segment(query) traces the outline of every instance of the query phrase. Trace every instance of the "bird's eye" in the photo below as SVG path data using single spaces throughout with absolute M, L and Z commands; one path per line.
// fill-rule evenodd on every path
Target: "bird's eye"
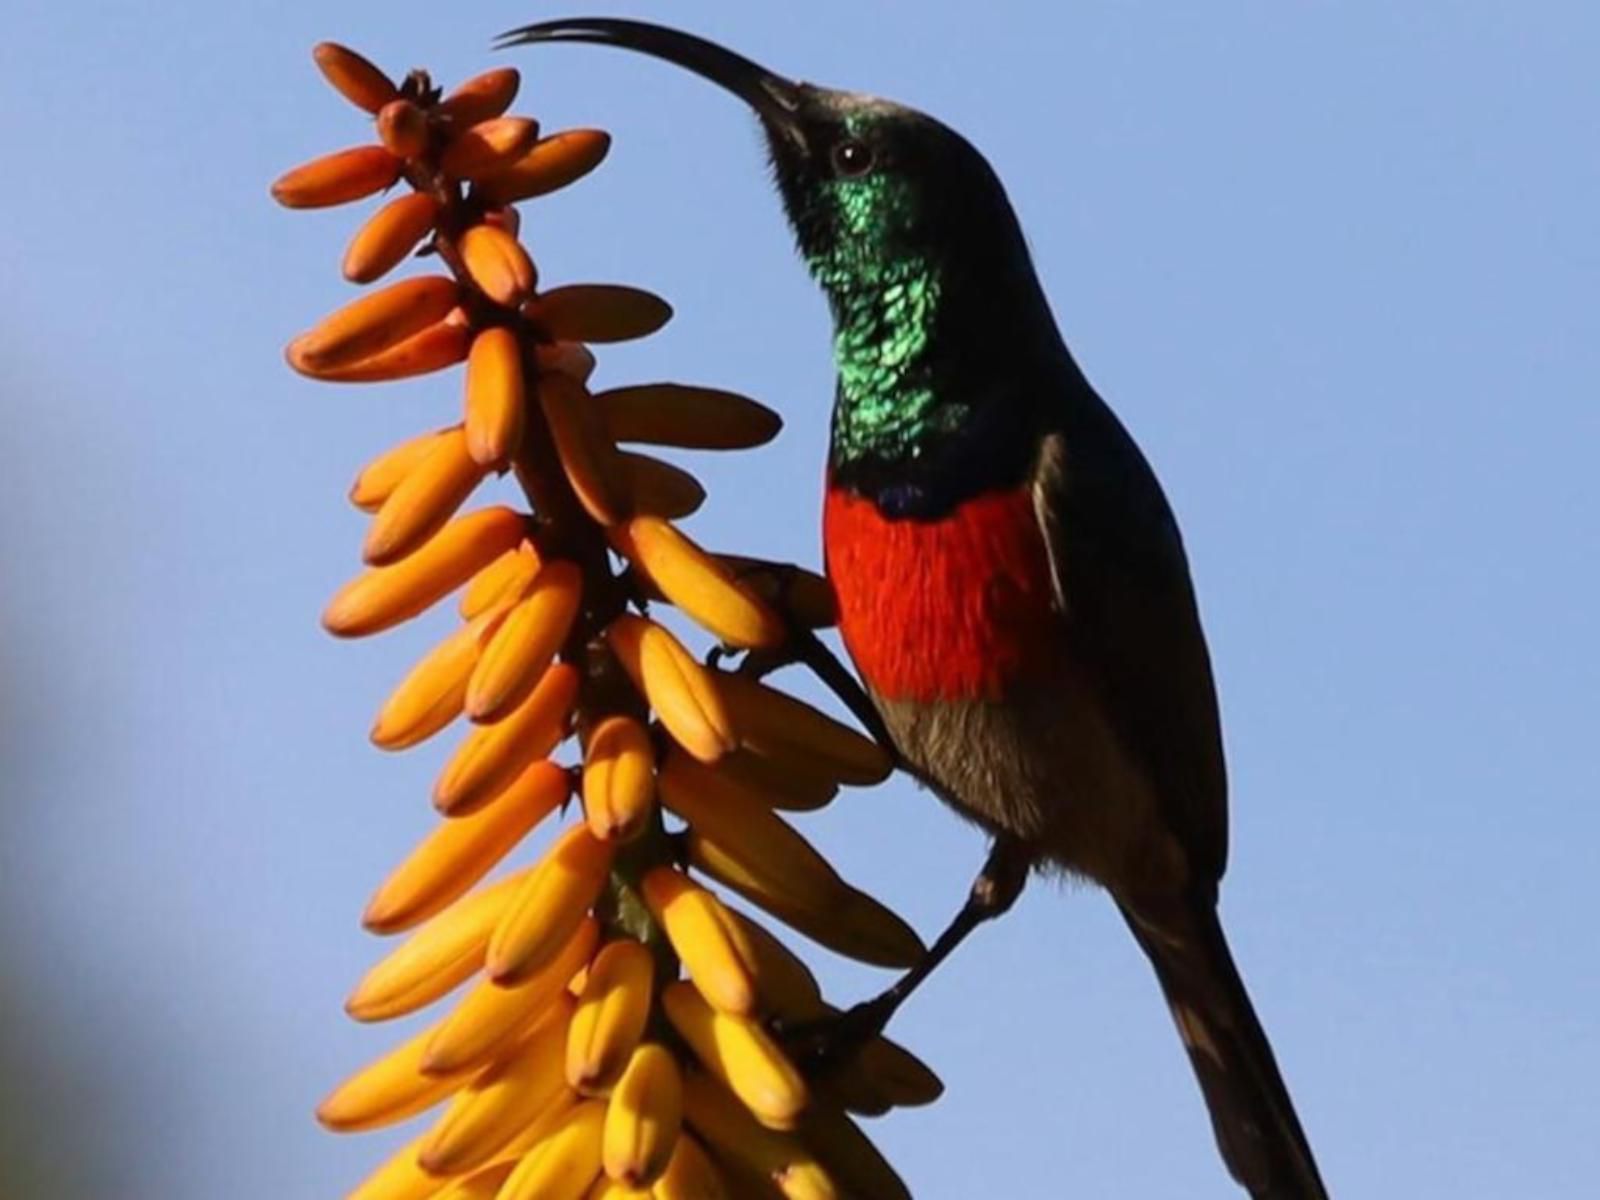
M 862 142 L 852 139 L 847 139 L 835 144 L 832 150 L 831 157 L 835 171 L 841 176 L 852 177 L 863 175 L 873 167 L 873 154 L 870 148 Z

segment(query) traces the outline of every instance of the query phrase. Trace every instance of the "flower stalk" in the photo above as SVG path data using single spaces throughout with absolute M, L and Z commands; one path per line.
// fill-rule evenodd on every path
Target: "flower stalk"
M 595 284 L 543 288 L 513 205 L 578 180 L 604 158 L 610 139 L 595 130 L 541 136 L 537 121 L 507 114 L 520 80 L 511 68 L 486 72 L 445 95 L 419 70 L 398 85 L 352 50 L 324 43 L 314 55 L 330 84 L 373 117 L 377 142 L 317 159 L 282 176 L 272 192 L 290 208 L 348 203 L 405 185 L 364 224 L 343 257 L 346 279 L 372 285 L 414 254 L 440 268 L 369 292 L 291 342 L 285 357 L 298 372 L 330 382 L 378 382 L 466 366 L 462 421 L 401 443 L 359 473 L 350 499 L 374 517 L 362 552 L 369 569 L 336 594 L 322 620 L 338 636 L 368 636 L 414 617 L 459 589 L 462 625 L 411 671 L 381 709 L 371 737 L 383 749 L 404 749 L 463 721 L 469 730 L 433 788 L 443 822 L 377 890 L 364 917 L 371 931 L 409 936 L 361 980 L 346 1007 L 357 1020 L 380 1021 L 417 1011 L 466 986 L 449 1014 L 333 1091 L 318 1115 L 337 1130 L 377 1128 L 443 1106 L 430 1128 L 351 1193 L 357 1200 L 699 1198 L 764 1193 L 809 1200 L 858 1195 L 855 1180 L 872 1179 L 875 1198 L 907 1193 L 851 1117 L 933 1100 L 941 1085 L 910 1053 L 880 1037 L 810 1075 L 791 1061 L 773 1027 L 830 1015 L 809 969 L 777 937 L 722 898 L 732 893 L 823 945 L 871 964 L 908 967 L 923 951 L 916 934 L 881 904 L 844 881 L 779 812 L 804 812 L 888 776 L 893 762 L 879 744 L 759 681 L 775 665 L 805 662 L 877 733 L 875 713 L 812 631 L 833 619 L 826 581 L 793 565 L 708 553 L 674 525 L 706 498 L 689 473 L 616 443 L 737 450 L 776 435 L 776 414 L 736 394 L 667 383 L 591 393 L 589 344 L 645 336 L 669 319 L 670 307 L 639 289 Z M 574 795 L 582 809 L 537 861 L 489 883 L 482 882 L 531 831 L 564 813 Z M 719 643 L 707 666 L 649 612 L 653 603 L 675 606 Z M 479 484 L 495 473 L 516 479 L 528 509 L 496 505 L 457 515 Z M 569 767 L 550 757 L 575 736 L 580 762 Z M 717 668 L 725 649 L 747 652 L 739 673 Z

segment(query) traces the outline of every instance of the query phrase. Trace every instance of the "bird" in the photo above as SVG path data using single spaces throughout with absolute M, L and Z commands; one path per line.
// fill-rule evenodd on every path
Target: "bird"
M 499 45 L 584 42 L 633 50 L 695 73 L 741 98 L 760 119 L 782 205 L 803 260 L 831 307 L 836 374 L 822 526 L 825 568 L 838 600 L 840 636 L 871 702 L 865 718 L 887 736 L 901 764 L 931 791 L 993 838 L 991 851 L 959 914 L 918 966 L 880 997 L 851 1011 L 856 1033 L 873 1033 L 969 932 L 1009 908 L 1035 872 L 1087 879 L 1108 892 L 1152 966 L 1196 1075 L 1225 1167 L 1254 1200 L 1319 1200 L 1327 1195 L 1311 1148 L 1224 935 L 1217 904 L 1228 853 L 1227 780 L 1216 687 L 1182 536 L 1152 466 L 1070 353 L 1051 311 L 1018 220 L 998 175 L 971 142 L 933 117 L 879 97 L 793 81 L 700 36 L 645 22 L 593 17 L 546 20 L 503 34 Z

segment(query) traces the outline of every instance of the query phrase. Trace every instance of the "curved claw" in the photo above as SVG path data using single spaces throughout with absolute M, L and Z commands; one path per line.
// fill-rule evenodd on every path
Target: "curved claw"
M 880 1036 L 896 1008 L 895 998 L 887 993 L 872 1000 L 860 1003 L 843 1012 L 792 1025 L 779 1021 L 772 1022 L 772 1031 L 796 1064 L 807 1075 L 824 1073 L 853 1056 L 868 1042 Z

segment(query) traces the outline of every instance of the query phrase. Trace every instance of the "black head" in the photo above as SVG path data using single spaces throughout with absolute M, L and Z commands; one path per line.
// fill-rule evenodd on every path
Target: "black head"
M 641 22 L 600 17 L 545 21 L 502 35 L 501 46 L 556 41 L 611 45 L 663 59 L 713 81 L 743 99 L 759 116 L 768 142 L 776 180 L 803 255 L 826 286 L 848 285 L 852 276 L 910 256 L 958 253 L 966 244 L 993 255 L 995 235 L 1021 243 L 1001 185 L 982 156 L 961 136 L 924 113 L 875 97 L 792 81 L 716 44 L 682 32 Z

